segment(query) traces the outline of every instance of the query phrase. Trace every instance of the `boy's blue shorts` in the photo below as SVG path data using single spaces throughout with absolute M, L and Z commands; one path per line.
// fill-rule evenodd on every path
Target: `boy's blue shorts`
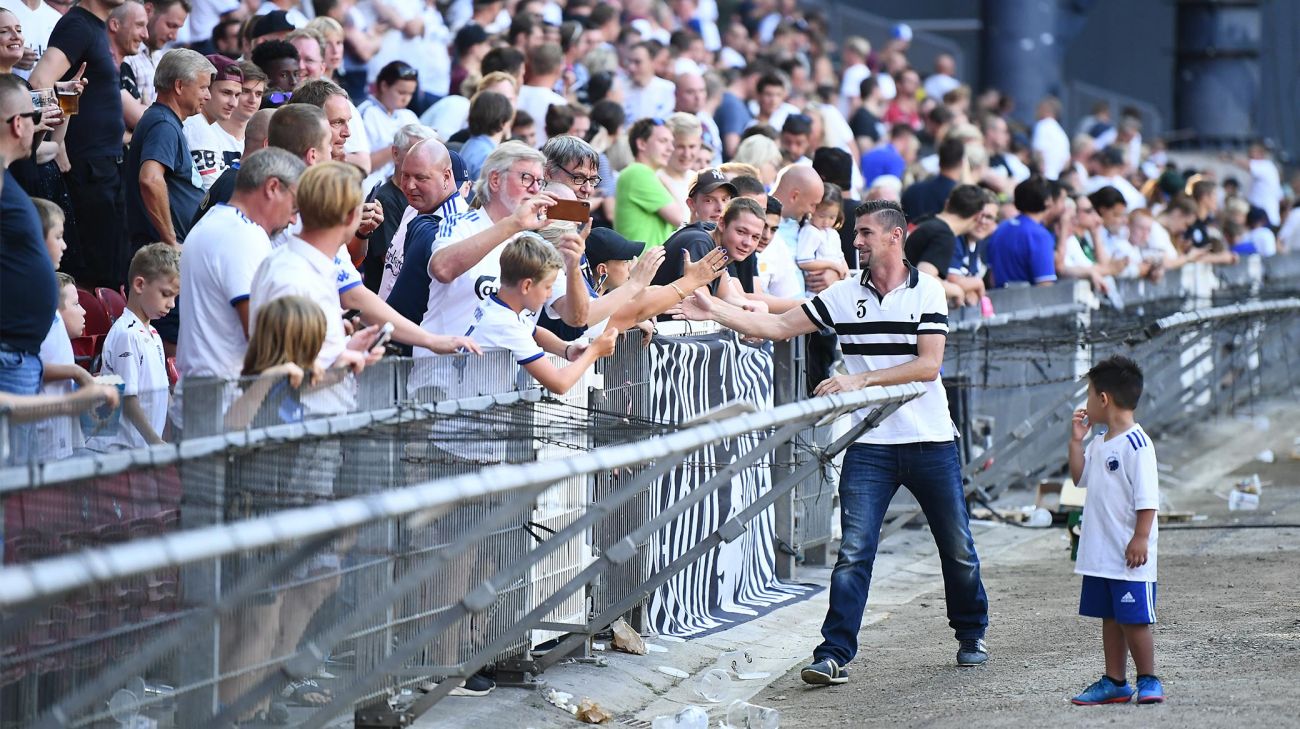
M 1129 581 L 1083 575 L 1079 612 L 1082 616 L 1116 620 L 1119 624 L 1132 624 L 1136 625 L 1153 624 L 1157 622 L 1155 613 L 1157 582 Z

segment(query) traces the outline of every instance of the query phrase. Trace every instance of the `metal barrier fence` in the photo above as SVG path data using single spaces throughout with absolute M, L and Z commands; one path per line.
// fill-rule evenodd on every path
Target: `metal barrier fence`
M 284 719 L 310 727 L 356 709 L 359 726 L 401 725 L 489 663 L 502 683 L 535 686 L 535 674 L 568 656 L 621 615 L 645 630 L 649 596 L 722 543 L 740 539 L 760 514 L 774 517 L 776 572 L 789 577 L 798 559 L 824 560 L 834 505 L 834 458 L 858 433 L 831 440 L 826 416 L 862 405 L 878 408 L 869 426 L 915 392 L 906 388 L 806 401 L 803 341 L 772 346 L 772 408 L 692 427 L 662 419 L 652 386 L 657 365 L 630 339 L 569 399 L 551 399 L 524 383 L 506 353 L 383 362 L 350 383 L 348 412 L 307 419 L 286 418 L 285 407 L 318 407 L 312 390 L 290 397 L 281 382 L 264 382 L 263 398 L 240 417 L 224 418 L 258 383 L 186 383 L 184 432 L 175 444 L 0 469 L 5 564 L 0 583 L 0 725 L 85 726 L 131 708 L 185 727 L 215 726 L 257 711 L 283 712 L 278 695 L 287 681 L 299 685 L 289 698 L 307 699 L 321 668 L 337 676 L 322 709 L 296 708 Z M 1300 254 L 1218 268 L 1190 266 L 1157 283 L 1120 280 L 1114 300 L 1098 302 L 1083 284 L 992 292 L 998 314 L 990 319 L 954 311 L 944 374 L 964 436 L 970 492 L 983 499 L 1059 467 L 1068 413 L 1082 401 L 1078 377 L 1094 362 L 1117 351 L 1134 356 L 1147 370 L 1148 390 L 1139 416 L 1150 431 L 1300 385 L 1292 366 L 1300 331 L 1296 284 Z M 770 483 L 708 529 L 689 535 L 679 554 L 665 561 L 654 545 L 716 493 L 755 471 L 770 472 Z M 654 483 L 681 471 L 699 472 L 699 482 L 684 498 L 657 503 Z M 718 443 L 746 443 L 720 463 L 713 454 Z M 905 510 L 886 525 L 891 532 L 918 516 Z M 0 418 L 11 434 L 27 425 Z
M 320 726 L 355 708 L 358 725 L 403 725 L 489 662 L 498 664 L 497 678 L 526 683 L 530 673 L 563 658 L 701 556 L 745 535 L 750 524 L 813 470 L 797 469 L 691 543 L 691 548 L 650 575 L 620 585 L 610 572 L 638 562 L 639 547 L 748 469 L 765 468 L 770 452 L 819 419 L 864 407 L 876 409 L 859 433 L 920 392 L 916 387 L 889 388 L 797 403 L 680 430 L 587 404 L 540 398 L 536 390 L 517 387 L 509 358 L 497 352 L 471 364 L 465 356 L 387 363 L 349 385 L 358 405 L 371 410 L 280 424 L 281 401 L 235 432 L 200 434 L 213 421 L 190 416 L 233 395 L 227 383 L 185 388 L 186 436 L 181 443 L 0 472 L 5 509 L 7 565 L 0 575 L 3 633 L 0 722 L 38 726 L 83 726 L 137 710 L 185 727 L 221 726 L 258 712 L 286 712 L 271 700 L 287 682 L 323 705 L 279 717 L 300 726 Z M 687 467 L 708 474 L 698 488 L 660 512 L 631 508 L 657 478 Z M 81 516 L 87 527 L 74 527 L 79 494 L 129 505 L 124 524 L 99 524 L 112 509 Z M 727 463 L 703 464 L 699 455 L 714 444 L 752 435 L 758 444 Z M 335 691 L 327 696 L 313 679 L 329 656 Z M 406 707 L 388 703 L 401 689 L 422 684 L 427 693 L 409 694 Z M 144 497 L 170 478 L 166 509 Z M 586 587 L 602 577 L 605 589 L 586 610 Z M 585 433 L 624 443 L 586 450 Z M 567 636 L 544 655 L 529 650 L 556 634 Z M 635 388 L 611 384 L 612 396 L 636 402 Z M 627 341 L 615 361 L 645 359 Z M 47 520 L 43 531 L 24 524 L 29 511 Z M 606 483 L 587 503 L 585 485 L 593 478 Z M 829 453 L 849 445 L 857 431 L 831 445 Z M 549 459 L 561 446 L 581 454 Z
M 1144 370 L 1146 388 L 1138 412 L 1139 420 L 1152 435 L 1175 431 L 1188 420 L 1228 413 L 1256 398 L 1300 391 L 1300 370 L 1293 362 L 1300 349 L 1300 252 L 1263 259 L 1251 256 L 1232 266 L 1191 265 L 1169 273 L 1162 281 L 1118 280 L 1110 297 L 1097 298 L 1086 282 L 1064 281 L 1053 286 L 996 290 L 990 293 L 997 315 L 983 319 L 976 310 L 953 311 L 943 374 L 950 396 L 963 416 L 954 419 L 963 431 L 967 493 L 987 501 L 1011 486 L 1031 487 L 1037 479 L 1060 471 L 1064 463 L 1064 440 L 1071 412 L 1086 401 L 1086 384 L 1080 379 L 1092 365 L 1116 353 L 1133 358 Z M 888 534 L 922 516 L 906 497 L 884 529 Z

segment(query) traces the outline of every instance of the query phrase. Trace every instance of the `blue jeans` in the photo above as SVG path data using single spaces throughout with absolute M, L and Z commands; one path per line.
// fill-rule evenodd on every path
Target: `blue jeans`
M 934 535 L 941 562 L 949 622 L 958 639 L 983 638 L 987 625 L 987 599 L 980 576 L 980 567 L 969 526 L 956 445 L 952 442 L 889 445 L 853 444 L 845 453 L 840 486 L 842 542 L 831 580 L 828 612 L 822 627 L 823 643 L 814 650 L 815 661 L 830 658 L 842 666 L 854 659 L 881 529 L 887 508 L 899 485 L 906 486 L 918 501 Z
M 0 344 L 0 391 L 20 395 L 34 395 L 38 393 L 41 385 L 43 373 L 43 365 L 38 355 L 25 352 Z M 34 426 L 30 424 L 17 425 L 10 422 L 8 429 L 10 450 L 8 460 L 0 465 L 15 465 L 26 462 L 31 451 Z

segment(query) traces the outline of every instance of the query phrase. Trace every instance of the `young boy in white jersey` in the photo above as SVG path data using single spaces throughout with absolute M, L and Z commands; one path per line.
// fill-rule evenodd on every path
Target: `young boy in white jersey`
M 1165 692 L 1156 674 L 1152 625 L 1156 622 L 1155 610 L 1157 578 L 1156 568 L 1158 477 L 1154 447 L 1133 415 L 1143 390 L 1143 374 L 1135 362 L 1116 355 L 1097 364 L 1086 374 L 1089 381 L 1087 405 L 1073 414 L 1069 447 L 1069 463 L 1072 480 L 1080 487 L 1088 490 L 1075 572 L 1083 575 L 1080 604 L 1080 615 L 1101 618 L 1106 673 L 1071 701 L 1078 706 L 1128 702 L 1135 697 L 1138 704 L 1163 703 Z M 1126 682 L 1126 667 L 1131 652 L 1137 672 L 1136 689 Z M 1093 426 L 1100 430 L 1085 447 L 1083 440 Z
M 86 447 L 96 451 L 141 447 L 163 443 L 161 436 L 165 427 L 169 396 L 169 383 L 162 340 L 150 322 L 166 315 L 174 308 L 179 289 L 179 252 L 166 243 L 154 243 L 140 248 L 132 258 L 128 273 L 129 288 L 126 308 L 108 332 L 103 350 L 101 375 L 118 375 L 123 381 L 122 416 L 116 430 L 89 438 Z
M 589 345 L 566 343 L 550 332 L 536 327 L 535 318 L 545 305 L 564 262 L 557 250 L 535 233 L 523 233 L 505 246 L 500 257 L 500 290 L 483 300 L 476 310 L 466 335 L 485 347 L 499 347 L 510 350 L 518 363 L 540 384 L 555 394 L 565 394 L 595 361 L 613 352 L 618 330 L 612 327 L 607 329 Z M 558 369 L 542 355 L 547 352 L 561 356 L 573 363 Z

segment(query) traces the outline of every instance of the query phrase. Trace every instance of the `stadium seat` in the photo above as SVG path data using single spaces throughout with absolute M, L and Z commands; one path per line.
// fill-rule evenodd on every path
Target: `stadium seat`
M 111 321 L 114 322 L 119 318 L 126 307 L 126 298 L 117 290 L 102 287 L 98 287 L 94 292 L 97 298 L 107 313 Z
M 79 301 L 86 313 L 83 336 L 98 336 L 102 337 L 107 334 L 112 325 L 112 319 L 101 300 L 90 291 L 78 287 L 77 289 Z
M 75 363 L 85 369 L 92 374 L 95 374 L 98 368 L 98 358 L 101 352 L 104 338 L 103 334 L 93 336 L 83 336 L 72 339 L 72 345 Z

